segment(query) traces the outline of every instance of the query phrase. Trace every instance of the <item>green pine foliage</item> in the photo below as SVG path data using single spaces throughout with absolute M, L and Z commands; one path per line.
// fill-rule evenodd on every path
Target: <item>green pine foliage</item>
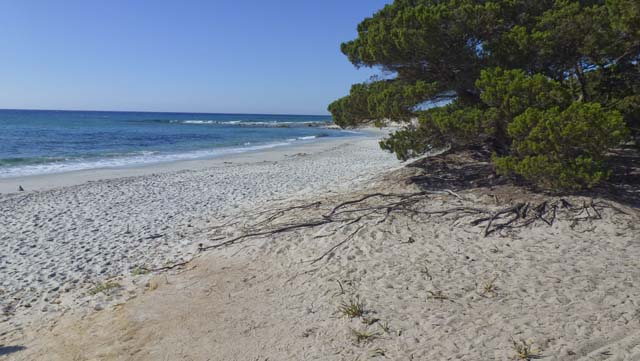
M 499 173 L 518 175 L 540 186 L 557 189 L 589 188 L 605 180 L 610 172 L 606 168 L 608 151 L 633 137 L 640 140 L 640 3 L 636 0 L 396 0 L 359 24 L 357 38 L 342 44 L 341 50 L 355 66 L 377 67 L 396 76 L 392 79 L 376 80 L 353 86 L 349 95 L 334 102 L 328 107 L 336 123 L 346 128 L 383 120 L 404 121 L 409 125 L 381 142 L 381 147 L 394 153 L 401 159 L 411 158 L 437 147 L 464 147 L 481 144 L 489 146 L 495 153 L 493 160 Z M 425 104 L 443 104 L 447 105 L 426 109 Z
M 420 81 L 410 83 L 396 80 L 382 81 L 353 85 L 349 96 L 341 98 L 329 105 L 329 110 L 332 114 L 336 123 L 344 128 L 380 119 L 392 119 L 400 121 L 407 121 L 412 117 L 414 108 L 416 104 L 436 93 L 435 85 Z
M 510 155 L 493 157 L 498 173 L 509 174 L 517 174 L 546 188 L 557 189 L 573 189 L 590 188 L 607 178 L 609 173 L 604 166 L 606 158 L 606 151 L 615 146 L 625 139 L 627 131 L 622 115 L 616 111 L 605 111 L 599 103 L 589 103 L 575 102 L 563 111 L 556 107 L 545 110 L 530 108 L 513 120 L 508 127 L 508 133 L 513 141 Z

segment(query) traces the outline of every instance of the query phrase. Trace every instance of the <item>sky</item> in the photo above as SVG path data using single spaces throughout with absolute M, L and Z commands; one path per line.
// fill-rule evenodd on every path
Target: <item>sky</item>
M 147 111 L 298 114 L 327 114 L 326 107 L 331 101 L 348 93 L 350 84 L 367 80 L 375 72 L 370 69 L 356 69 L 339 50 L 340 43 L 355 38 L 357 24 L 389 2 L 382 0 L 192 0 L 154 1 L 132 0 L 0 0 L 0 109 L 136 110 Z

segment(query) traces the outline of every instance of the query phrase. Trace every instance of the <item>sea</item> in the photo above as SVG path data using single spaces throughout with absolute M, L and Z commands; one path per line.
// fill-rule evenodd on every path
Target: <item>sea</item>
M 301 115 L 191 113 L 34 110 L 0 110 L 0 178 L 6 178 L 100 168 L 127 167 L 174 161 L 213 158 L 235 153 L 252 152 L 339 137 L 358 136 L 358 132 L 326 128 L 332 121 L 331 116 Z

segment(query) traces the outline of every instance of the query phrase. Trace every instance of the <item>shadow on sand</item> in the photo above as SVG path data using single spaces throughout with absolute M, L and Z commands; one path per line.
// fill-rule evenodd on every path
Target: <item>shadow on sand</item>
M 438 190 L 449 189 L 456 191 L 471 189 L 492 189 L 497 186 L 506 185 L 516 185 L 535 192 L 554 196 L 554 192 L 542 191 L 525 182 L 521 179 L 496 175 L 491 162 L 491 151 L 480 147 L 454 151 L 448 151 L 436 156 L 424 158 L 409 164 L 407 167 L 421 169 L 421 174 L 411 177 L 411 181 L 425 190 Z M 640 207 L 640 150 L 636 147 L 630 146 L 613 151 L 608 162 L 612 173 L 608 181 L 593 189 L 580 192 L 563 192 L 562 195 L 577 195 L 591 197 L 600 197 L 605 199 L 612 200 L 631 207 Z
M 22 346 L 8 346 L 0 345 L 0 356 L 8 355 L 13 353 L 21 351 L 26 349 L 26 347 Z

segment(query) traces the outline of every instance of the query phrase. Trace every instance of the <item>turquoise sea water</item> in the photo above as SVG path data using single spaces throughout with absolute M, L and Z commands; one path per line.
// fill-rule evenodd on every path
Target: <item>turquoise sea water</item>
M 180 113 L 77 111 L 0 110 L 0 178 L 97 168 L 129 166 L 189 159 L 210 158 L 226 154 L 252 151 L 313 141 L 325 137 L 354 136 L 358 133 L 321 127 L 332 120 L 329 116 Z

